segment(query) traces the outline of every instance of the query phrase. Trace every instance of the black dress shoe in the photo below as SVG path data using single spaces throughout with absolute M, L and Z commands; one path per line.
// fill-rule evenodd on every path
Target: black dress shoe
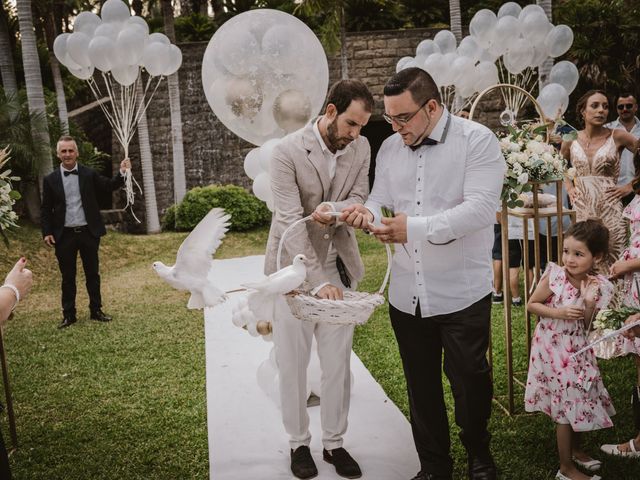
M 344 448 L 340 447 L 329 451 L 323 448 L 323 459 L 334 466 L 337 474 L 345 478 L 353 479 L 362 477 L 362 473 L 358 464 Z
M 318 470 L 312 457 L 308 446 L 300 446 L 295 451 L 291 449 L 291 471 L 296 478 L 303 479 L 310 479 L 316 477 L 318 474 Z
M 112 317 L 106 314 L 101 310 L 98 310 L 91 312 L 90 319 L 102 322 L 107 322 L 112 320 Z
M 444 476 L 431 473 L 428 473 L 421 471 L 414 477 L 410 480 L 451 480 L 452 476 Z
M 61 329 L 68 327 L 73 324 L 77 322 L 77 318 L 74 316 L 67 316 L 69 317 L 64 317 L 62 322 L 58 325 L 58 328 Z
M 469 459 L 469 480 L 497 480 L 496 466 L 490 454 L 480 456 L 476 456 Z

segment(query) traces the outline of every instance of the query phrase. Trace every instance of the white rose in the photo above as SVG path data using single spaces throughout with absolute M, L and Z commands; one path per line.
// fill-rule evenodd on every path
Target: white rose
M 523 169 L 521 164 L 517 162 L 516 161 L 513 165 L 513 170 L 516 175 L 520 175 L 522 173 Z
M 517 182 L 522 185 L 526 184 L 528 182 L 529 176 L 527 172 L 523 172 L 525 173 L 520 174 L 517 179 Z
M 509 146 L 509 150 L 512 152 L 519 152 L 521 151 L 521 147 L 518 143 L 512 142 L 511 142 Z
M 527 150 L 534 154 L 542 154 L 544 151 L 544 147 L 541 143 L 534 140 L 531 140 L 527 145 Z

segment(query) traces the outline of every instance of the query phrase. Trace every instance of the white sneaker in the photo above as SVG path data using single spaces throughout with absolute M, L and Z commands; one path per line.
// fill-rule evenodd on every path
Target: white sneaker
M 558 470 L 555 478 L 557 480 L 572 480 L 571 478 L 566 476 L 562 474 L 560 470 Z M 592 480 L 602 480 L 602 477 L 596 475 L 589 478 Z
M 600 447 L 602 451 L 610 455 L 626 457 L 632 458 L 636 458 L 640 457 L 640 451 L 636 450 L 635 444 L 633 439 L 629 441 L 629 451 L 620 451 L 617 444 L 605 444 Z
M 600 469 L 602 465 L 602 461 L 595 459 L 591 459 L 587 461 L 582 461 L 575 457 L 572 457 L 572 460 L 578 465 L 590 472 L 592 472 L 596 471 Z

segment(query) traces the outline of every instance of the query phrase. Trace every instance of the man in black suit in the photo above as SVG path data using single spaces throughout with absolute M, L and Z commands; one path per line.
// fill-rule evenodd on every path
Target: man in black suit
M 60 167 L 44 178 L 41 217 L 42 234 L 46 245 L 54 247 L 62 277 L 62 296 L 63 320 L 59 328 L 68 327 L 77 321 L 75 304 L 76 288 L 76 263 L 78 251 L 81 257 L 86 279 L 86 285 L 90 300 L 90 319 L 105 322 L 113 319 L 102 311 L 98 253 L 100 237 L 107 233 L 99 210 L 97 193 L 102 191 L 111 192 L 124 184 L 124 171 L 131 168 L 129 159 L 123 160 L 120 165 L 120 172 L 110 179 L 102 176 L 95 171 L 77 163 L 78 153 L 77 145 L 72 136 L 62 136 L 57 144 L 57 155 L 61 162 Z

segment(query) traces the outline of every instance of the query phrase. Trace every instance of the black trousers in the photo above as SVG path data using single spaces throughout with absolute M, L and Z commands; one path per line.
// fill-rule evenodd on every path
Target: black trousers
M 62 303 L 63 313 L 65 317 L 76 315 L 75 299 L 76 295 L 76 269 L 78 251 L 81 258 L 86 280 L 86 286 L 90 301 L 89 306 L 91 313 L 102 308 L 100 289 L 99 261 L 98 254 L 100 239 L 93 236 L 85 226 L 78 228 L 65 228 L 63 234 L 54 246 L 62 278 Z
M 489 434 L 487 428 L 490 415 L 493 390 L 489 366 L 486 356 L 490 334 L 491 299 L 489 295 L 459 312 L 422 318 L 418 307 L 415 315 L 403 313 L 390 304 L 390 317 L 398 344 L 407 383 L 412 431 L 422 470 L 428 473 L 451 477 L 454 464 L 450 455 L 450 435 L 442 383 L 442 363 L 444 351 L 444 371 L 450 382 L 455 403 L 455 420 L 460 429 L 460 437 L 470 457 L 489 455 Z

